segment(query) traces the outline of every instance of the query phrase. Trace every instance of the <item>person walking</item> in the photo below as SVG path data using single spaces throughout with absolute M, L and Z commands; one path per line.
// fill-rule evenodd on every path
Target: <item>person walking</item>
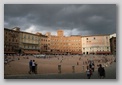
M 32 60 L 30 60 L 29 63 L 29 72 L 27 73 L 31 74 L 32 70 Z
M 98 70 L 98 74 L 100 78 L 101 79 L 105 78 L 105 71 L 104 66 L 103 68 L 101 64 L 100 63 Z
M 90 67 L 88 66 L 87 65 L 86 74 L 88 79 L 90 79 L 92 74 L 92 71 Z
M 36 64 L 34 59 L 32 62 L 32 72 L 35 73 L 35 68 Z
M 95 67 L 94 62 L 92 62 L 91 66 L 92 64 L 91 68 L 94 73 L 94 69 Z

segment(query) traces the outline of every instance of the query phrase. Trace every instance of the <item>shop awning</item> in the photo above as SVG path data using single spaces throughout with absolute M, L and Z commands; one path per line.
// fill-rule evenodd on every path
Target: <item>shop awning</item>
M 100 51 L 96 52 L 96 54 L 111 54 L 111 52 L 107 51 Z
M 15 52 L 7 51 L 5 52 L 3 53 L 5 54 L 15 54 Z
M 35 51 L 23 51 L 23 53 L 28 54 L 39 54 L 41 52 Z

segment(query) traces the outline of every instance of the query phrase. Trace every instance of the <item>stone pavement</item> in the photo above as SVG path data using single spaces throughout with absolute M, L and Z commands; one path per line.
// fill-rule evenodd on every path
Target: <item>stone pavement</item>
M 87 79 L 86 74 L 84 73 L 71 73 L 73 74 L 69 73 L 71 74 L 45 74 L 47 75 L 43 74 L 33 74 L 19 75 L 8 75 L 4 76 L 4 79 Z M 116 69 L 116 63 L 114 62 L 113 64 L 108 67 L 105 68 L 106 73 L 106 77 L 103 79 L 116 79 L 116 71 L 117 67 Z M 99 79 L 97 72 L 97 69 L 93 74 L 91 78 L 92 79 Z

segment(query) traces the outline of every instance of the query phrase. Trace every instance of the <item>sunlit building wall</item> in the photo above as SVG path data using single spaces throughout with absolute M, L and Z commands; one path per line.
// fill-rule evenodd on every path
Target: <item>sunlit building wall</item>
M 20 31 L 19 35 L 20 35 L 19 41 L 20 39 L 19 46 L 19 47 L 21 51 L 21 53 L 27 54 L 34 54 L 39 53 L 40 49 L 39 46 L 40 48 L 40 36 L 32 33 L 24 32 Z M 30 53 L 29 52 L 30 50 Z
M 110 40 L 110 35 L 96 35 L 94 36 L 82 36 L 82 53 L 85 54 L 110 54 L 110 45 L 109 38 Z
M 81 36 L 75 36 L 77 35 L 72 36 L 74 35 L 70 36 L 66 36 L 62 35 L 65 33 L 61 30 L 58 30 L 57 32 L 57 36 L 55 35 L 56 36 L 52 35 L 51 34 L 50 41 L 50 48 L 52 53 L 54 54 L 58 53 L 56 54 L 81 54 L 82 52 L 82 45 Z

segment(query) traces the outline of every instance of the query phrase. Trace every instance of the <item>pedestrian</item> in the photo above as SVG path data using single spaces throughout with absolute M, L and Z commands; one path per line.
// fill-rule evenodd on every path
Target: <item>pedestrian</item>
M 32 72 L 35 73 L 36 73 L 36 64 L 34 59 L 32 62 Z
M 92 63 L 90 61 L 89 66 L 91 70 L 92 67 Z
M 79 62 L 77 62 L 77 65 L 79 65 Z
M 29 63 L 29 72 L 27 73 L 31 74 L 32 70 L 32 60 L 30 60 Z
M 93 61 L 92 63 L 91 66 L 92 64 L 91 68 L 94 73 L 94 68 L 95 66 Z
M 103 68 L 101 64 L 100 63 L 98 70 L 98 74 L 100 78 L 100 79 L 105 78 L 105 71 L 104 66 Z
M 92 71 L 89 66 L 87 66 L 86 73 L 88 79 L 90 79 L 92 74 Z
M 37 63 L 35 63 L 35 74 L 37 74 Z

